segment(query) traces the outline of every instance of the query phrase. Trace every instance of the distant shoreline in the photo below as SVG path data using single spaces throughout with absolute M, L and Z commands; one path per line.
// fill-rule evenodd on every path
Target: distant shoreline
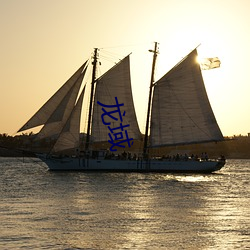
M 15 149 L 0 148 L 0 157 L 35 157 L 35 154 L 28 153 L 20 151 L 14 150 Z
M 19 157 L 36 157 L 36 155 L 34 154 L 29 153 L 25 152 L 18 151 L 10 149 L 0 148 L 0 157 L 4 158 L 5 157 L 14 157 L 12 158 Z M 235 154 L 233 156 L 225 157 L 228 159 L 250 159 L 250 157 L 245 157 L 240 154 L 239 155 Z

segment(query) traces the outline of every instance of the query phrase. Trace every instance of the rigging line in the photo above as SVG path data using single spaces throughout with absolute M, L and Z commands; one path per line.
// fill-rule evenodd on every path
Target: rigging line
M 107 54 L 108 55 L 117 57 L 118 55 L 121 56 L 121 54 L 119 53 L 115 53 L 108 50 L 101 50 L 102 54 Z
M 115 59 L 119 59 L 121 56 L 123 59 L 124 55 L 118 54 L 115 54 L 117 55 L 112 54 L 102 53 L 101 52 L 100 57 L 105 57 Z
M 104 60 L 110 61 L 111 60 L 116 62 L 114 63 L 118 63 L 115 61 L 121 61 L 124 57 L 124 55 L 119 54 L 121 55 L 116 54 L 118 55 L 105 54 L 105 53 L 101 55 L 100 56 L 100 57 L 106 59 Z
M 119 53 L 116 51 L 112 51 L 104 49 L 100 49 L 101 53 L 107 54 L 113 56 L 121 55 L 120 51 Z
M 131 47 L 135 46 L 144 45 L 148 44 L 148 41 L 147 43 L 143 42 L 145 43 L 130 44 L 120 45 L 115 46 L 105 47 L 99 48 L 102 49 L 111 49 L 123 47 Z
M 118 58 L 116 57 L 105 54 L 101 54 L 100 57 L 103 58 L 114 59 Z
M 113 64 L 117 64 L 117 62 L 115 61 L 118 61 L 111 58 L 103 56 L 100 56 L 100 58 L 104 60 L 112 63 Z M 120 60 L 122 59 L 117 59 Z
M 125 57 L 132 54 L 133 53 L 128 53 L 124 54 L 126 53 L 121 54 L 115 53 L 108 51 L 103 50 L 101 51 L 105 53 L 100 53 L 99 57 L 104 59 L 108 61 L 111 61 L 112 59 L 112 63 L 117 64 L 122 61 Z

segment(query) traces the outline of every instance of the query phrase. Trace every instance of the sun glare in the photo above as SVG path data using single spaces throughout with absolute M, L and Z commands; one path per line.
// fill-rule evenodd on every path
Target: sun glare
M 201 59 L 198 55 L 196 58 L 196 61 L 199 65 L 201 63 Z

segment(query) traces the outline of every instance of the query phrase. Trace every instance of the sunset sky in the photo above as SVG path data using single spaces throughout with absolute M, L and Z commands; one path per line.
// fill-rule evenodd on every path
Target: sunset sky
M 145 120 L 152 59 L 152 54 L 147 51 L 153 48 L 155 41 L 159 43 L 159 55 L 157 59 L 156 76 L 156 81 L 188 53 L 200 44 L 198 51 L 200 57 L 219 57 L 221 64 L 220 68 L 202 72 L 210 101 L 218 123 L 224 136 L 228 136 L 241 134 L 245 135 L 250 132 L 250 36 L 249 32 L 250 22 L 250 1 L 246 0 L 147 0 L 42 0 L 0 0 L 0 28 L 1 32 L 0 63 L 0 133 L 7 133 L 13 135 L 42 105 L 79 67 L 86 59 L 90 58 L 94 48 L 101 48 L 99 52 L 102 65 L 98 72 L 103 73 L 116 62 L 132 52 L 131 57 L 131 69 L 134 101 L 141 130 L 143 133 Z

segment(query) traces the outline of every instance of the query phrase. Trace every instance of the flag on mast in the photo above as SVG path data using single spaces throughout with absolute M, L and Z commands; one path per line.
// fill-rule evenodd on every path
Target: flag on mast
M 200 65 L 202 70 L 207 70 L 217 68 L 221 67 L 220 66 L 221 62 L 218 57 L 213 57 L 215 58 L 203 58 L 201 61 Z

